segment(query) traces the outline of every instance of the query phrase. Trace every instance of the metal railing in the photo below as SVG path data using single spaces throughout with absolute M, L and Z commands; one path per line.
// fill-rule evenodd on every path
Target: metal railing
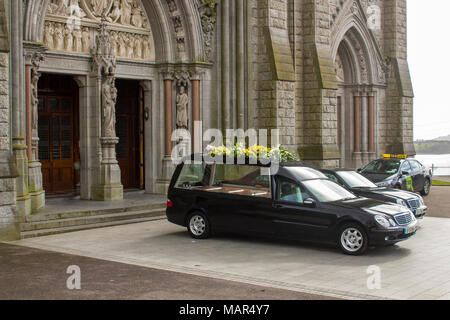
M 436 174 L 440 172 L 436 172 L 436 170 L 444 169 L 448 169 L 449 170 L 448 174 L 444 174 L 450 176 L 450 166 L 437 166 L 433 164 L 431 166 L 433 176 L 434 175 Z

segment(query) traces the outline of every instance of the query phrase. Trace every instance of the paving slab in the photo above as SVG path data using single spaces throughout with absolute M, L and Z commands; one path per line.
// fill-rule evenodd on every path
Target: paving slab
M 322 245 L 223 234 L 207 240 L 192 240 L 184 228 L 171 224 L 164 219 L 156 221 L 28 239 L 14 242 L 18 245 L 153 268 L 271 287 L 309 293 L 349 299 L 417 299 L 426 297 L 447 298 L 450 290 L 450 219 L 427 217 L 420 221 L 421 227 L 415 236 L 392 247 L 370 249 L 366 255 L 357 257 L 344 255 L 335 247 Z M 380 270 L 381 289 L 368 289 L 368 266 L 378 266 Z

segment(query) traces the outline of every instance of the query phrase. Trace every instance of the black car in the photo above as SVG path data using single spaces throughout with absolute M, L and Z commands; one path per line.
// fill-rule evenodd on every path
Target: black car
M 416 159 L 408 158 L 405 156 L 395 156 L 385 155 L 384 158 L 375 160 L 371 162 L 363 168 L 357 171 L 378 186 L 419 192 L 425 197 L 429 194 L 432 182 L 432 170 L 426 167 Z
M 166 213 L 169 221 L 178 225 L 185 226 L 192 237 L 198 239 L 208 238 L 214 231 L 223 230 L 247 234 L 258 234 L 268 236 L 334 243 L 338 245 L 344 253 L 354 255 L 361 254 L 370 246 L 388 245 L 407 239 L 416 233 L 417 221 L 411 211 L 401 205 L 356 196 L 315 169 L 303 166 L 298 163 L 280 165 L 277 171 L 270 169 L 270 175 L 265 175 L 268 168 L 260 164 L 232 164 L 196 162 L 189 157 L 176 167 L 169 187 Z
M 321 169 L 320 171 L 326 175 L 331 180 L 341 185 L 353 193 L 358 196 L 370 198 L 400 204 L 410 209 L 417 218 L 423 218 L 427 211 L 427 209 L 421 196 L 412 192 L 383 187 L 379 187 L 369 180 L 360 174 L 350 169 Z

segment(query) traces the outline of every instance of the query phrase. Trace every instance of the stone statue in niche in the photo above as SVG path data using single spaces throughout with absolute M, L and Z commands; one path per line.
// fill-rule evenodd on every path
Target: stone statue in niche
M 65 34 L 64 41 L 64 49 L 67 51 L 72 51 L 73 47 L 73 36 L 72 31 L 66 24 L 64 31 L 64 36 Z
M 82 47 L 83 52 L 89 52 L 90 50 L 90 37 L 89 30 L 87 27 L 83 27 L 82 32 Z
M 133 6 L 131 14 L 131 24 L 136 27 L 138 28 L 142 28 L 143 24 L 143 19 L 142 12 L 139 6 L 138 5 L 134 5 L 136 6 Z
M 103 83 L 101 93 L 102 91 L 103 122 L 103 137 L 115 137 L 115 125 L 116 121 L 115 114 L 115 107 L 117 96 L 117 90 L 114 83 L 114 76 L 109 75 Z
M 143 43 L 143 49 L 142 58 L 145 59 L 150 59 L 151 52 L 150 51 L 150 41 L 148 36 L 144 36 Z
M 95 16 L 101 16 L 104 12 L 106 8 L 109 1 L 107 0 L 91 0 L 92 11 Z
M 142 40 L 140 36 L 137 36 L 135 40 L 134 51 L 134 57 L 140 59 L 142 55 Z
M 120 21 L 121 23 L 126 25 L 130 25 L 131 17 L 132 1 L 130 0 L 122 0 L 121 5 L 121 14 Z
M 122 12 L 120 8 L 120 0 L 114 0 L 114 2 L 112 10 L 108 18 L 109 22 L 116 23 L 119 19 L 121 15 Z
M 83 51 L 82 38 L 82 32 L 80 28 L 78 29 L 74 29 L 73 32 L 73 39 L 74 37 L 73 46 L 74 44 L 73 49 L 76 52 L 81 52 Z
M 55 31 L 54 28 L 54 24 L 51 22 L 50 22 L 46 25 L 45 29 L 44 38 L 44 42 L 48 47 L 49 49 L 53 49 L 54 45 L 53 40 Z
M 39 103 L 38 94 L 38 81 L 40 77 L 40 73 L 38 72 L 39 68 L 40 62 L 43 61 L 43 56 L 39 53 L 35 53 L 31 61 L 32 66 L 31 67 L 31 127 L 33 131 L 37 132 L 38 126 L 38 107 Z
M 178 129 L 187 129 L 188 127 L 188 108 L 189 98 L 186 92 L 185 91 L 186 89 L 184 84 L 179 85 L 179 93 L 177 94 L 176 103 L 176 124 Z
M 64 35 L 63 26 L 60 24 L 55 24 L 54 42 L 54 46 L 55 50 L 60 50 L 60 51 L 64 49 Z

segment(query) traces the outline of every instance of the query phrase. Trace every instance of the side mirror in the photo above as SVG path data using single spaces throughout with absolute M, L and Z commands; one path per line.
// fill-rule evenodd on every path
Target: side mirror
M 402 171 L 402 175 L 406 176 L 410 174 L 409 173 L 408 171 Z
M 358 168 L 357 171 L 359 173 L 363 170 L 360 168 Z
M 312 208 L 316 207 L 316 202 L 315 200 L 311 198 L 308 198 L 304 200 L 303 204 L 308 207 Z

